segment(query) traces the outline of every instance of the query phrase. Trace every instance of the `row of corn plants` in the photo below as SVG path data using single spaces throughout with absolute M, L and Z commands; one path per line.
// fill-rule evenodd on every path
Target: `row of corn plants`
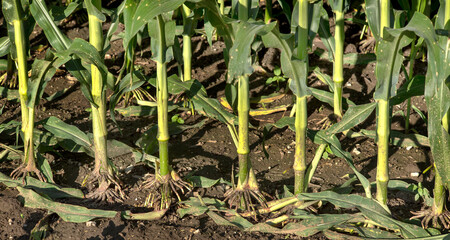
M 295 0 L 264 1 L 264 13 L 258 0 L 215 1 L 211 0 L 124 0 L 116 9 L 103 9 L 100 0 L 73 1 L 58 13 L 42 0 L 2 0 L 2 11 L 9 36 L 0 37 L 0 55 L 8 57 L 0 62 L 6 73 L 1 78 L 12 82 L 12 72 L 17 68 L 18 90 L 22 121 L 0 124 L 2 134 L 10 135 L 20 130 L 22 149 L 2 144 L 2 156 L 19 154 L 23 163 L 8 176 L 1 174 L 1 181 L 8 186 L 17 188 L 25 200 L 25 206 L 49 209 L 67 221 L 81 222 L 96 218 L 113 217 L 117 212 L 85 208 L 55 201 L 59 198 L 86 198 L 98 201 L 121 202 L 127 197 L 112 159 L 113 152 L 132 153 L 137 161 L 145 161 L 155 170 L 140 186 L 150 191 L 145 205 L 153 210 L 147 213 L 121 212 L 124 219 L 146 220 L 161 218 L 176 200 L 179 204 L 177 211 L 180 216 L 206 214 L 219 224 L 232 225 L 248 231 L 297 234 L 306 237 L 322 231 L 328 238 L 346 238 L 349 233 L 368 238 L 415 238 L 438 239 L 440 232 L 450 228 L 450 213 L 446 207 L 450 179 L 449 90 L 450 66 L 449 54 L 450 0 L 440 0 L 432 19 L 423 14 L 432 15 L 423 5 L 426 1 L 415 2 L 409 9 L 409 1 L 398 1 L 409 13 L 404 15 L 394 10 L 388 0 L 366 0 L 360 7 L 364 9 L 365 20 L 375 41 L 375 53 L 370 61 L 376 61 L 376 86 L 372 102 L 359 105 L 344 97 L 344 63 L 359 64 L 354 55 L 344 54 L 346 12 L 357 2 L 346 0 L 321 1 Z M 288 81 L 288 87 L 294 99 L 289 117 L 284 117 L 267 127 L 283 128 L 287 126 L 295 132 L 295 151 L 292 167 L 294 174 L 293 190 L 284 189 L 284 194 L 271 201 L 272 196 L 260 190 L 251 158 L 249 143 L 249 117 L 252 113 L 249 82 L 258 62 L 257 55 L 264 48 L 275 48 L 279 50 L 281 70 Z M 221 200 L 190 195 L 195 187 L 209 187 L 221 181 L 202 178 L 200 182 L 191 177 L 183 179 L 173 168 L 170 157 L 170 115 L 173 110 L 198 113 L 221 122 L 227 126 L 236 148 L 238 163 L 237 179 L 232 175 L 230 188 Z M 407 183 L 389 178 L 389 150 L 392 145 L 402 146 L 409 141 L 411 145 L 429 144 L 434 161 L 435 183 L 431 205 L 413 215 L 412 222 L 403 222 L 392 217 L 388 203 L 388 188 L 409 188 Z M 65 70 L 80 82 L 81 92 L 91 104 L 92 135 L 55 117 L 35 122 L 35 108 L 43 97 L 45 87 L 59 69 Z M 202 84 L 192 76 L 193 54 L 191 37 L 198 33 L 204 34 L 209 42 L 224 41 L 223 56 L 227 70 L 226 102 L 210 98 Z M 75 152 L 83 152 L 94 158 L 94 167 L 83 183 L 90 189 L 87 195 L 77 189 L 59 187 L 54 182 L 50 164 L 39 150 L 43 146 Z M 107 109 L 114 125 L 121 131 L 114 115 L 125 112 L 116 107 L 122 101 L 127 105 L 135 101 L 138 105 L 126 108 L 157 115 L 157 123 L 136 142 L 136 147 L 130 147 L 107 136 Z M 317 193 L 308 193 L 308 186 L 323 155 L 327 151 L 346 161 L 355 175 L 341 187 Z M 350 138 L 359 137 L 373 138 L 377 145 L 376 196 L 372 197 L 372 184 L 354 165 L 351 154 L 343 149 L 339 140 L 340 135 Z M 428 141 L 419 134 L 402 134 L 390 130 L 393 106 L 407 101 L 406 128 L 408 132 L 411 97 L 425 95 L 427 110 Z M 88 14 L 89 41 L 68 38 L 56 22 L 84 7 Z M 308 129 L 308 100 L 312 96 L 332 107 L 334 113 L 320 131 Z M 326 46 L 329 60 L 333 62 L 332 77 L 309 64 L 309 57 L 316 34 Z M 29 36 L 36 26 L 41 27 L 49 43 L 44 59 L 37 59 L 29 66 Z M 105 64 L 105 55 L 113 41 L 123 40 L 124 60 L 118 76 L 114 76 Z M 135 64 L 136 54 L 149 41 L 153 60 L 156 64 L 155 77 L 145 76 Z M 310 214 L 327 202 L 341 208 L 355 208 L 359 210 L 341 214 Z M 420 48 L 427 61 L 427 76 L 414 75 L 413 66 Z M 376 131 L 355 131 L 354 127 L 365 121 L 376 109 Z M 318 146 L 312 162 L 308 165 L 306 147 L 308 138 Z M 309 87 L 308 78 L 313 73 L 330 91 Z M 273 6 L 279 6 L 290 27 L 288 31 L 283 29 Z M 178 75 L 168 76 L 167 66 L 174 59 L 178 66 Z M 335 25 L 334 37 L 330 32 L 327 3 L 331 9 Z M 404 65 L 404 51 L 410 45 L 409 73 Z M 397 89 L 402 68 L 407 82 Z M 102 25 L 108 20 L 111 27 L 105 32 Z M 365 196 L 350 193 L 356 189 L 362 190 Z M 266 215 L 269 220 L 258 222 L 260 215 Z M 118 26 L 123 24 L 124 30 L 117 35 Z M 142 86 L 155 87 L 148 91 Z M 114 93 L 107 97 L 108 89 Z M 357 180 L 362 188 L 355 187 Z M 59 97 L 51 96 L 47 100 Z

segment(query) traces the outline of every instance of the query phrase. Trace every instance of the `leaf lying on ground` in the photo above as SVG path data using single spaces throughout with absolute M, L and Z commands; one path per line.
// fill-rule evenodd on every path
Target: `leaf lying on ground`
M 200 176 L 189 176 L 191 177 L 187 177 L 186 180 L 192 183 L 194 188 L 195 187 L 208 188 L 213 186 L 219 183 L 225 183 L 223 184 L 231 185 L 231 183 L 227 181 L 222 178 L 218 179 L 211 179 L 206 177 Z
M 400 230 L 403 237 L 408 238 L 426 237 L 431 235 L 425 230 L 418 226 L 399 221 L 392 218 L 389 212 L 375 200 L 356 195 L 346 195 L 328 191 L 317 193 L 304 193 L 298 194 L 299 200 L 318 200 L 327 201 L 339 207 L 346 208 L 357 208 L 366 217 L 383 227 L 394 230 Z
M 118 213 L 115 211 L 111 211 L 95 209 L 89 209 L 85 207 L 55 202 L 44 197 L 35 192 L 35 191 L 17 186 L 17 188 L 21 195 L 24 199 L 24 203 L 25 207 L 46 209 L 51 212 L 54 212 L 60 216 L 64 221 L 71 222 L 85 222 L 97 218 L 112 218 Z
M 52 199 L 67 198 L 84 198 L 82 191 L 74 188 L 62 188 L 54 184 L 42 182 L 32 177 L 28 176 L 25 179 L 25 183 L 21 180 L 14 180 L 4 174 L 0 172 L 0 182 L 4 183 L 7 187 L 20 187 L 28 189 L 32 189 L 37 192 L 44 195 L 48 196 Z
M 166 213 L 167 209 L 163 209 L 165 210 L 147 212 L 145 213 L 133 213 L 130 211 L 123 211 L 121 214 L 122 218 L 128 220 L 156 220 L 161 219 L 164 215 Z

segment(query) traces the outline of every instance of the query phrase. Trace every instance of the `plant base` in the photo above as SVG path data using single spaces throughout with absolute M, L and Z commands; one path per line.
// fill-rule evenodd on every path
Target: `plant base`
M 421 222 L 423 228 L 428 228 L 430 222 L 432 223 L 432 227 L 437 228 L 442 228 L 450 229 L 450 212 L 447 210 L 445 210 L 440 214 L 435 213 L 432 208 L 428 208 L 423 210 L 415 212 L 411 212 L 414 216 L 409 219 L 418 219 L 423 218 Z
M 251 187 L 247 184 L 242 187 L 234 188 L 230 189 L 224 194 L 225 198 L 225 203 L 226 201 L 231 208 L 235 208 L 236 210 L 240 209 L 244 209 L 248 212 L 252 211 L 256 211 L 257 207 L 257 204 L 264 208 L 268 207 L 267 204 L 266 198 L 264 197 L 265 193 L 261 192 L 258 188 Z
M 180 176 L 172 169 L 170 174 L 163 176 L 156 174 L 151 174 L 144 182 L 141 187 L 141 189 L 149 189 L 150 191 L 149 196 L 148 196 L 144 205 L 153 208 L 157 211 L 169 208 L 172 201 L 171 193 L 174 192 L 179 202 L 181 200 L 180 191 L 183 195 L 188 193 L 192 190 L 192 186 L 188 183 L 182 180 Z
M 105 173 L 94 173 L 89 181 L 91 183 L 98 182 L 98 187 L 86 195 L 86 198 L 91 199 L 98 202 L 102 201 L 113 202 L 123 202 L 125 196 L 118 182 L 119 180 L 113 174 Z M 113 189 L 111 188 L 111 184 L 115 188 Z
M 18 179 L 20 178 L 24 180 L 26 176 L 30 173 L 34 173 L 38 178 L 39 180 L 43 182 L 47 182 L 46 178 L 44 176 L 40 170 L 33 164 L 21 164 L 21 166 L 20 166 L 13 171 L 12 172 L 10 175 L 12 179 Z

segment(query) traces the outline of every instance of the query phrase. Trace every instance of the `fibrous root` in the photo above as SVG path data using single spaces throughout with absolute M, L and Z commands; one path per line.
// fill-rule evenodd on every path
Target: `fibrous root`
M 93 191 L 86 195 L 86 198 L 91 199 L 98 202 L 102 201 L 113 202 L 123 202 L 125 196 L 118 182 L 119 181 L 116 177 L 111 174 L 105 173 L 96 173 L 89 182 L 98 182 L 98 187 Z M 113 185 L 113 188 L 110 186 Z
M 180 191 L 183 195 L 188 193 L 192 190 L 192 186 L 188 183 L 182 180 L 180 176 L 172 169 L 171 173 L 164 176 L 157 174 L 151 174 L 148 179 L 144 181 L 140 188 L 143 189 L 149 189 L 150 191 L 149 196 L 148 196 L 144 205 L 153 208 L 157 211 L 168 208 L 172 202 L 171 192 L 175 193 L 178 201 L 181 201 Z
M 25 177 L 30 173 L 34 173 L 38 178 L 40 181 L 45 182 L 47 181 L 42 172 L 35 166 L 28 164 L 22 164 L 22 165 L 15 169 L 11 174 L 12 179 L 19 179 L 19 178 L 25 181 Z
M 438 214 L 434 212 L 432 208 L 427 209 L 415 212 L 411 212 L 414 216 L 409 219 L 418 219 L 422 218 L 422 219 L 421 223 L 423 228 L 428 228 L 430 222 L 432 223 L 432 227 L 437 228 L 441 228 L 442 226 L 447 229 L 450 229 L 450 213 L 448 210 L 444 210 L 442 213 Z

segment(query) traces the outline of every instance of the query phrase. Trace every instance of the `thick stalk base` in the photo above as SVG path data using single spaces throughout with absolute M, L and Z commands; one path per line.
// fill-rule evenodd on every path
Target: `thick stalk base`
M 172 194 L 174 192 L 179 202 L 181 200 L 180 191 L 183 195 L 188 193 L 192 190 L 192 186 L 188 183 L 182 180 L 180 176 L 172 169 L 170 173 L 162 177 L 159 173 L 155 174 L 151 174 L 144 182 L 141 187 L 141 189 L 149 189 L 150 191 L 149 195 L 144 205 L 153 208 L 157 211 L 169 208 L 172 202 Z

